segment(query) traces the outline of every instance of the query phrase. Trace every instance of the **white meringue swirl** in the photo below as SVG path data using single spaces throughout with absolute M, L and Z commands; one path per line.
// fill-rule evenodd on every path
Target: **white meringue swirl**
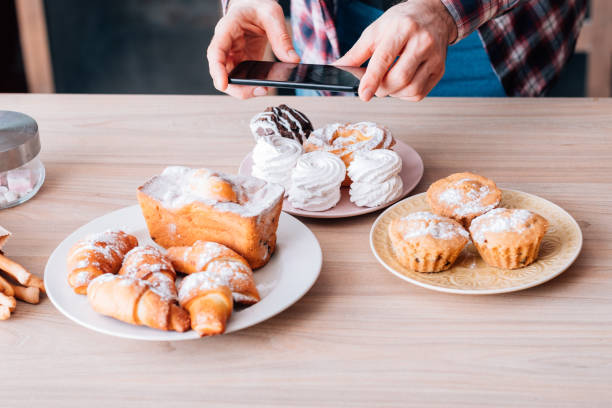
M 350 200 L 358 206 L 367 207 L 374 207 L 382 205 L 397 199 L 402 194 L 403 184 L 402 180 L 399 175 L 395 175 L 383 183 L 366 183 L 352 182 L 350 190 Z
M 274 183 L 281 184 L 287 192 L 291 184 L 291 175 L 292 171 L 303 152 L 302 145 L 295 140 L 278 136 L 266 136 L 259 138 L 253 151 L 252 158 L 253 159 L 252 176 Z
M 382 183 L 399 174 L 402 168 L 402 159 L 396 152 L 386 149 L 378 149 L 374 150 L 356 152 L 353 159 L 348 169 L 348 175 L 353 182 L 364 183 Z
M 346 168 L 342 160 L 336 156 L 330 153 L 322 151 L 315 151 L 301 156 L 292 172 L 291 185 L 288 195 L 289 202 L 293 207 L 311 211 L 324 211 L 336 205 L 340 199 L 340 185 L 345 178 Z

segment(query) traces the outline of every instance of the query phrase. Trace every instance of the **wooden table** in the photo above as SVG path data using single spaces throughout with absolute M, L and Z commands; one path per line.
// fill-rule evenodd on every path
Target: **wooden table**
M 456 171 L 472 170 L 495 179 L 500 186 L 534 193 L 559 204 L 579 221 L 585 237 L 582 255 L 566 273 L 539 287 L 513 294 L 477 297 L 434 293 L 397 279 L 377 263 L 369 248 L 368 235 L 376 214 L 335 221 L 302 220 L 315 232 L 325 253 L 322 274 L 310 292 L 290 309 L 257 326 L 227 336 L 175 343 L 150 343 L 113 338 L 80 327 L 60 314 L 46 297 L 39 306 L 20 304 L 12 319 L 0 323 L 0 346 L 2 351 L 1 406 L 115 406 L 147 406 L 181 400 L 184 406 L 242 406 L 402 406 L 469 407 L 528 406 L 610 406 L 612 399 L 612 100 L 569 99 L 430 99 L 417 104 L 385 99 L 366 104 L 352 98 L 266 98 L 242 102 L 227 97 L 0 95 L 0 108 L 27 112 L 39 121 L 47 181 L 37 197 L 23 206 L 0 212 L 0 223 L 14 233 L 5 251 L 40 276 L 50 253 L 72 230 L 100 215 L 135 203 L 135 188 L 168 165 L 205 166 L 235 173 L 243 156 L 254 146 L 247 124 L 252 115 L 270 105 L 288 103 L 306 112 L 317 126 L 333 121 L 375 120 L 388 125 L 396 137 L 412 145 L 423 156 L 426 175 L 414 192 L 423 192 L 432 181 Z

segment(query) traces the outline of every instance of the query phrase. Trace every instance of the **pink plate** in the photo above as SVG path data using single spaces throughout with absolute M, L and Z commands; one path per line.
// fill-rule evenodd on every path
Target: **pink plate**
M 326 211 L 308 211 L 292 207 L 286 198 L 283 203 L 283 211 L 293 215 L 314 218 L 341 218 L 357 216 L 373 212 L 387 207 L 408 195 L 409 192 L 415 188 L 423 176 L 424 168 L 423 162 L 419 154 L 411 147 L 405 143 L 396 139 L 396 143 L 392 149 L 399 154 L 403 162 L 402 170 L 400 174 L 403 182 L 403 190 L 401 196 L 395 200 L 380 206 L 374 207 L 359 207 L 350 201 L 348 187 L 342 187 L 341 198 L 336 206 Z M 240 165 L 239 174 L 244 175 L 250 175 L 253 164 L 251 152 L 243 160 Z

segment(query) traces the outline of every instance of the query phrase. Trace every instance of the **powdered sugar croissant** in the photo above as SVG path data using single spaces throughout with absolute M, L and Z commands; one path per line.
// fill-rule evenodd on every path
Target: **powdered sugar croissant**
M 229 248 L 214 242 L 199 241 L 190 247 L 172 247 L 168 249 L 167 256 L 176 270 L 189 274 L 208 271 L 210 275 L 219 279 L 231 289 L 235 302 L 243 304 L 255 304 L 261 299 L 253 278 L 253 272 L 245 259 Z
M 90 281 L 99 276 L 106 273 L 110 273 L 115 274 L 120 270 L 124 257 L 129 251 L 138 245 L 137 238 L 122 231 L 108 231 L 89 236 L 78 242 L 70 249 L 67 261 L 68 269 L 68 282 L 77 294 L 85 294 Z
M 225 332 L 227 321 L 231 315 L 233 308 L 232 294 L 228 286 L 209 272 L 198 272 L 185 277 L 182 282 L 179 291 L 179 303 L 189 312 L 191 320 L 191 327 L 201 336 L 217 335 Z
M 161 330 L 174 330 L 180 332 L 187 331 L 191 323 L 188 313 L 176 304 L 176 296 L 169 291 L 145 281 L 122 275 L 108 274 L 101 275 L 91 281 L 87 289 L 87 295 L 90 305 L 98 313 L 109 316 L 124 322 L 136 325 L 142 325 Z

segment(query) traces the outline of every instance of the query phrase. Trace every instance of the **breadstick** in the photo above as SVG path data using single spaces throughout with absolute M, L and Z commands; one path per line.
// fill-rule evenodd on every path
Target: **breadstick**
M 21 284 L 25 286 L 30 286 L 39 288 L 41 291 L 45 292 L 43 280 L 28 272 L 24 267 L 8 258 L 3 255 L 0 255 L 0 269 L 1 269 L 13 277 Z
M 14 296 L 18 299 L 26 302 L 32 304 L 39 304 L 39 296 L 40 290 L 36 287 L 25 287 L 16 285 L 11 287 L 14 291 Z
M 0 305 L 0 320 L 7 320 L 10 316 L 11 312 L 9 308 L 8 307 L 4 305 Z
M 8 296 L 3 293 L 0 293 L 0 305 L 7 306 L 12 313 L 15 309 L 16 307 L 16 301 L 14 297 L 12 296 Z
M 14 287 L 5 279 L 0 275 L 0 293 L 3 293 L 8 296 L 13 296 L 15 295 L 14 291 Z

